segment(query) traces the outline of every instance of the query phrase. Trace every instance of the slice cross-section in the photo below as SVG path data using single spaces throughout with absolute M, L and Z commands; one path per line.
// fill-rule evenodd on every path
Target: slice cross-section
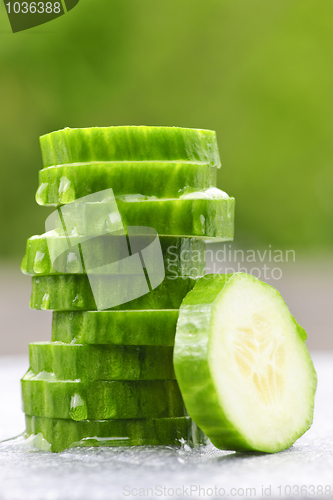
M 21 265 L 22 272 L 31 275 L 59 275 L 65 272 L 69 274 L 77 274 L 82 273 L 82 260 L 93 261 L 97 273 L 99 267 L 105 268 L 105 264 L 113 262 L 112 270 L 114 274 L 122 274 L 124 270 L 122 259 L 128 255 L 124 253 L 123 236 L 118 237 L 111 234 L 107 234 L 86 240 L 82 243 L 82 236 L 70 237 L 71 247 L 67 243 L 67 236 L 59 236 L 46 233 L 41 236 L 37 235 L 27 239 L 26 252 Z M 206 244 L 204 239 L 199 238 L 168 236 L 159 236 L 159 241 L 162 253 L 165 274 L 173 276 L 190 276 L 199 277 L 205 275 L 205 252 Z M 132 245 L 138 239 L 137 247 L 144 248 L 151 243 L 151 237 L 139 236 L 131 236 Z M 155 273 L 159 272 L 160 261 L 152 251 L 149 261 L 150 269 Z M 127 261 L 127 274 L 136 273 L 136 268 Z M 63 269 L 63 272 L 55 269 L 52 260 L 51 255 L 57 255 L 56 264 L 57 269 Z M 84 260 L 82 252 L 78 251 L 78 243 L 84 248 Z M 114 262 L 119 262 L 118 269 Z M 125 239 L 127 253 L 128 247 Z
M 114 126 L 108 127 L 78 128 L 74 129 L 68 128 L 50 133 L 39 138 L 40 142 L 44 167 L 67 164 L 97 161 L 185 161 L 204 162 L 214 166 L 220 166 L 220 162 L 215 131 L 173 127 L 131 126 Z
M 135 310 L 113 311 L 59 311 L 53 313 L 52 332 L 52 341 L 76 344 L 115 344 L 120 345 L 173 346 L 176 331 L 176 327 L 179 311 L 176 309 L 156 309 L 154 310 Z
M 139 201 L 135 198 L 125 196 L 116 200 L 123 226 L 142 226 L 155 229 L 159 235 L 186 236 L 192 237 L 217 238 L 221 241 L 228 241 L 234 238 L 234 219 L 235 199 L 228 196 L 225 192 L 213 188 L 204 192 L 196 192 L 177 199 L 147 200 Z M 71 208 L 71 217 L 78 229 L 77 234 L 98 236 L 106 233 L 106 204 L 102 202 L 89 202 L 85 203 L 76 203 L 65 205 Z M 63 228 L 60 216 L 56 221 L 55 229 L 60 235 Z
M 58 343 L 44 343 L 33 343 L 29 344 L 30 362 L 30 368 L 32 372 L 37 373 L 46 372 L 53 373 L 58 380 L 74 380 L 79 379 L 83 381 L 96 380 L 160 380 L 175 379 L 172 359 L 173 351 L 172 347 L 162 346 L 142 346 L 106 345 L 85 345 Z
M 71 419 L 77 421 L 85 420 L 159 418 L 185 416 L 186 412 L 177 382 L 173 380 L 135 381 L 104 381 L 100 380 L 92 381 L 68 380 L 62 381 L 56 379 L 54 374 L 47 372 L 42 372 L 38 375 L 30 371 L 22 378 L 22 388 L 23 410 L 28 415 L 53 418 Z
M 135 195 L 139 198 L 149 197 L 158 198 L 177 198 L 184 194 L 194 191 L 202 190 L 216 186 L 217 168 L 206 163 L 194 162 L 105 162 L 79 163 L 67 165 L 52 166 L 39 171 L 39 186 L 36 196 L 37 203 L 41 205 L 54 205 L 65 204 L 99 191 L 111 188 L 115 196 L 124 195 Z
M 94 295 L 87 275 L 81 274 L 69 274 L 67 275 L 40 276 L 32 278 L 32 292 L 31 296 L 30 307 L 34 309 L 66 311 L 92 311 L 97 310 L 96 302 L 94 297 L 105 294 L 105 284 L 102 276 L 100 292 L 97 285 L 94 289 Z M 128 301 L 124 300 L 122 304 L 112 308 L 116 310 L 139 309 L 178 309 L 185 295 L 192 289 L 196 282 L 196 279 L 191 277 L 181 277 L 175 278 L 170 276 L 166 276 L 162 283 L 154 289 L 142 296 L 138 293 L 135 299 Z M 116 296 L 120 291 L 119 286 L 117 289 L 117 281 L 121 284 L 122 288 L 121 292 L 123 297 L 126 297 L 126 290 L 135 291 L 134 275 L 124 276 L 118 276 L 112 277 L 109 283 L 112 285 L 109 291 L 110 297 Z M 138 284 L 138 291 L 142 290 Z
M 199 280 L 194 288 L 185 298 L 180 309 L 175 343 L 174 360 L 176 376 L 189 414 L 218 448 L 234 450 L 254 450 L 266 452 L 277 452 L 291 446 L 312 424 L 316 377 L 314 368 L 305 344 L 306 333 L 295 321 L 278 292 L 272 287 L 247 274 L 237 273 L 233 275 L 209 275 Z
M 205 444 L 206 440 L 205 436 L 189 417 L 162 418 L 158 419 L 124 420 L 88 420 L 77 422 L 71 420 L 26 416 L 26 429 L 25 433 L 35 447 L 46 451 L 59 452 L 71 447 L 87 447 L 155 445 L 180 445 L 185 442 L 191 446 Z

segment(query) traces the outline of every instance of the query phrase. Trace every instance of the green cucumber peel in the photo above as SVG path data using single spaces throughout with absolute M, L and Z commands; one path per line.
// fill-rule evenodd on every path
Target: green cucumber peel
M 32 278 L 32 290 L 30 306 L 33 309 L 65 311 L 93 311 L 97 309 L 96 304 L 89 282 L 87 275 L 80 274 L 70 275 L 40 276 Z M 191 277 L 182 277 L 174 278 L 168 275 L 160 285 L 145 295 L 137 297 L 138 298 L 114 307 L 113 310 L 153 309 L 178 309 L 184 297 L 195 285 L 196 279 Z M 127 288 L 133 290 L 133 275 L 122 277 L 122 286 L 127 281 Z M 104 284 L 102 283 L 102 292 L 104 292 Z M 117 293 L 116 287 L 113 293 Z
M 201 191 L 216 186 L 217 178 L 217 169 L 206 163 L 194 162 L 152 162 L 142 161 L 140 162 L 103 162 L 81 163 L 53 166 L 40 170 L 39 175 L 39 186 L 36 196 L 37 203 L 41 205 L 60 205 L 69 203 L 86 196 L 107 189 L 112 188 L 115 196 L 124 195 L 135 195 L 139 198 L 178 198 L 182 195 L 195 191 Z
M 183 199 L 172 199 L 136 201 L 117 199 L 117 206 L 124 226 L 145 226 L 155 229 L 159 235 L 190 236 L 202 237 L 206 239 L 217 238 L 221 241 L 231 241 L 234 236 L 234 217 L 235 199 L 230 197 L 218 189 L 217 196 L 203 193 L 194 193 Z M 96 235 L 105 234 L 106 221 L 105 216 L 106 205 L 102 202 L 73 204 L 71 215 L 78 229 L 77 234 L 88 235 Z M 62 234 L 63 226 L 53 228 Z
M 232 275 L 208 275 L 200 279 L 181 304 L 175 342 L 174 365 L 177 379 L 189 414 L 216 447 L 223 449 L 241 451 L 251 450 L 272 453 L 289 448 L 312 424 L 316 377 L 313 365 L 305 344 L 305 332 L 291 315 L 279 293 L 272 287 L 249 275 L 237 273 Z
M 40 236 L 36 235 L 27 240 L 26 252 L 21 265 L 22 273 L 30 275 L 58 275 L 63 274 L 54 269 L 50 255 L 50 245 L 54 255 L 61 255 L 57 259 L 57 268 L 64 269 L 70 274 L 82 274 L 81 256 L 70 247 L 67 251 L 63 251 L 67 246 L 67 236 L 51 236 L 49 232 Z M 162 252 L 165 274 L 173 276 L 188 276 L 199 277 L 205 274 L 205 252 L 206 244 L 204 240 L 200 238 L 165 236 L 160 236 L 159 240 Z M 125 257 L 123 250 L 123 236 L 119 237 L 119 245 L 117 249 L 117 236 L 107 234 L 96 238 L 92 238 L 84 241 L 85 255 L 92 255 L 97 268 L 111 261 L 120 261 Z M 141 247 L 143 248 L 151 243 L 151 237 L 140 236 L 136 238 L 142 240 Z M 127 274 L 135 274 L 136 270 L 132 269 L 130 261 L 128 264 Z M 155 268 L 157 274 L 159 267 L 159 260 L 155 265 L 150 261 L 150 269 Z M 71 245 L 75 244 L 76 238 L 71 236 Z M 81 243 L 82 237 L 77 236 L 77 243 Z M 114 273 L 118 272 L 113 265 Z M 122 273 L 125 266 L 121 266 Z
M 172 127 L 131 126 L 116 126 L 114 127 L 97 127 L 77 129 L 66 128 L 40 137 L 40 142 L 44 167 L 67 164 L 97 161 L 185 161 L 204 162 L 214 166 L 220 166 L 220 161 L 215 131 Z
M 85 345 L 58 343 L 44 343 L 33 343 L 29 345 L 30 363 L 30 370 L 37 374 L 43 372 L 53 373 L 57 380 L 74 380 L 79 379 L 83 381 L 104 380 L 162 380 L 175 379 L 172 360 L 173 348 L 164 346 L 142 346 L 106 345 Z
M 74 311 L 67 312 L 59 311 L 53 313 L 52 330 L 52 341 L 76 344 L 107 344 L 143 346 L 173 346 L 176 330 L 176 326 L 179 313 L 178 309 L 173 309 L 167 310 L 157 309 L 155 310 L 135 310 L 113 311 Z
M 37 417 L 27 415 L 25 436 L 34 447 L 45 451 L 60 452 L 68 448 L 79 447 L 86 447 L 156 445 L 175 445 L 180 446 L 184 444 L 195 446 L 206 443 L 205 436 L 189 417 L 131 420 L 88 420 L 77 422 L 71 420 Z
M 22 379 L 22 389 L 23 411 L 28 415 L 51 418 L 71 419 L 76 421 L 87 420 L 156 418 L 178 417 L 187 415 L 177 382 L 173 380 L 135 381 L 103 381 L 99 380 L 91 381 L 70 380 L 62 381 L 57 380 L 53 373 L 43 372 L 37 375 L 30 371 Z

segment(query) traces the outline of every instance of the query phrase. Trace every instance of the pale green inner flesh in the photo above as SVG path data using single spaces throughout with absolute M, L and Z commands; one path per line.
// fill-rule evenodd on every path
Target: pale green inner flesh
M 311 361 L 303 341 L 299 338 L 296 327 L 284 302 L 273 289 L 264 286 L 250 277 L 236 276 L 217 301 L 212 319 L 209 355 L 211 371 L 221 406 L 227 418 L 250 445 L 259 448 L 270 443 L 273 447 L 279 443 L 287 442 L 300 432 L 311 416 L 313 399 L 313 373 Z

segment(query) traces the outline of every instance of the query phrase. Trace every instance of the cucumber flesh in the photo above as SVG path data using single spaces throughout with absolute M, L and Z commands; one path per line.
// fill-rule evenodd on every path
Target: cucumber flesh
M 185 161 L 204 162 L 214 166 L 220 166 L 220 161 L 215 131 L 172 127 L 128 126 L 118 126 L 116 127 L 98 127 L 78 129 L 66 128 L 40 137 L 40 142 L 44 167 L 76 163 L 112 161 Z
M 309 428 L 312 422 L 316 379 L 314 368 L 305 344 L 306 334 L 291 315 L 279 293 L 273 288 L 250 275 L 239 273 L 232 275 L 209 275 L 199 280 L 194 288 L 186 297 L 181 306 L 175 342 L 174 361 L 175 371 L 188 412 L 217 448 L 233 450 L 253 450 L 272 453 L 288 448 Z
M 30 359 L 30 370 L 34 373 L 48 372 L 53 373 L 57 380 L 74 380 L 79 379 L 83 381 L 102 380 L 158 380 L 175 379 L 172 360 L 173 348 L 162 346 L 134 346 L 112 345 L 86 345 L 54 343 L 31 343 L 29 347 Z
M 114 276 L 108 277 L 102 276 L 100 291 L 96 285 L 93 295 L 87 274 L 69 274 L 67 275 L 44 276 L 32 277 L 32 291 L 30 303 L 30 308 L 35 309 L 65 311 L 93 311 L 97 310 L 95 298 L 104 297 L 105 301 L 110 300 L 122 293 L 125 302 L 113 308 L 113 310 L 152 309 L 178 309 L 183 299 L 196 283 L 196 279 L 191 277 L 166 277 L 160 285 L 148 293 L 130 301 L 126 302 L 126 297 L 135 292 L 135 276 Z M 105 287 L 110 277 L 110 286 L 108 290 L 109 297 L 105 296 Z M 138 291 L 143 290 L 138 283 Z
M 135 381 L 87 381 L 73 380 L 60 381 L 56 379 L 54 374 L 47 372 L 36 374 L 30 371 L 22 379 L 23 410 L 28 415 L 51 418 L 71 419 L 77 421 L 86 420 L 160 418 L 186 416 L 186 412 L 177 382 L 173 380 Z
M 36 196 L 37 203 L 41 205 L 56 205 L 69 203 L 86 196 L 112 187 L 115 196 L 124 195 L 137 195 L 137 197 L 177 198 L 184 194 L 209 188 L 216 185 L 217 169 L 205 163 L 185 162 L 112 162 L 98 163 L 78 163 L 70 165 L 62 165 L 45 168 L 39 172 L 39 186 Z
M 207 443 L 205 436 L 189 417 L 131 420 L 88 420 L 77 422 L 71 420 L 36 417 L 26 415 L 26 430 L 25 434 L 36 448 L 54 452 L 60 452 L 68 448 L 77 447 L 87 447 L 156 445 L 181 445 L 185 441 L 187 445 L 194 446 Z
M 57 275 L 67 273 L 74 274 L 81 273 L 89 267 L 90 261 L 93 261 L 94 270 L 89 273 L 99 273 L 99 268 L 112 261 L 112 273 L 121 275 L 124 271 L 128 274 L 136 274 L 137 270 L 130 260 L 126 261 L 126 269 L 120 261 L 128 256 L 128 247 L 126 237 L 109 234 L 89 239 L 82 242 L 83 237 L 70 237 L 70 247 L 66 236 L 58 236 L 48 233 L 38 236 L 33 236 L 27 240 L 26 253 L 21 265 L 22 272 L 31 275 Z M 161 247 L 165 274 L 175 276 L 188 276 L 199 277 L 204 275 L 205 265 L 205 252 L 206 242 L 200 238 L 195 238 L 167 236 L 159 236 L 159 242 Z M 131 239 L 132 247 L 148 248 L 152 241 L 152 236 L 137 236 L 133 235 Z M 149 262 L 150 271 L 157 274 L 160 266 L 160 259 L 151 251 Z M 56 262 L 56 270 L 53 266 L 52 255 L 57 255 Z M 81 243 L 81 254 L 77 245 Z M 82 265 L 82 255 L 84 259 L 85 266 Z M 116 262 L 120 263 L 117 267 Z
M 57 342 L 85 344 L 105 344 L 132 345 L 173 346 L 179 312 L 177 309 L 169 310 L 160 310 L 155 310 L 94 311 L 54 312 L 52 326 L 52 341 Z
M 235 200 L 222 191 L 215 188 L 213 194 L 197 192 L 184 199 L 171 199 L 138 201 L 129 197 L 115 200 L 111 200 L 109 204 L 103 201 L 87 203 L 80 202 L 67 205 L 70 209 L 70 219 L 75 222 L 75 235 L 99 235 L 104 234 L 108 231 L 107 222 L 113 232 L 113 224 L 109 222 L 115 217 L 119 218 L 120 213 L 122 223 L 125 227 L 130 226 L 136 226 L 154 228 L 159 235 L 190 236 L 204 237 L 205 239 L 217 238 L 221 241 L 228 241 L 233 239 L 234 233 L 234 214 Z M 61 218 L 57 217 L 55 221 L 56 225 L 55 229 L 60 236 L 63 231 Z

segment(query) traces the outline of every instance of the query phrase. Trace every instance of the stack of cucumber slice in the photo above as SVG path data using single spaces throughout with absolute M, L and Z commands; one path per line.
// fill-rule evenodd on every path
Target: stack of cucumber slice
M 185 441 L 192 444 L 205 442 L 205 437 L 188 416 L 173 368 L 173 349 L 180 306 L 184 298 L 205 272 L 205 241 L 213 238 L 222 241 L 232 240 L 234 227 L 234 199 L 216 188 L 216 173 L 220 163 L 215 133 L 211 131 L 168 127 L 138 127 L 134 126 L 61 130 L 41 137 L 41 145 L 44 167 L 40 172 L 40 183 L 36 197 L 38 204 L 60 206 L 70 204 L 75 212 L 76 200 L 112 188 L 124 229 L 135 226 L 154 228 L 158 232 L 165 275 L 158 286 L 148 286 L 148 292 L 131 300 L 126 300 L 111 309 L 101 310 L 80 252 L 73 251 L 73 242 L 86 238 L 85 255 L 92 256 L 97 268 L 109 259 L 103 202 L 92 204 L 82 202 L 74 217 L 81 229 L 79 234 L 71 235 L 71 248 L 58 257 L 56 265 L 53 258 L 55 249 L 64 248 L 68 235 L 46 233 L 29 239 L 22 265 L 23 272 L 32 276 L 31 308 L 53 310 L 52 342 L 30 344 L 30 369 L 22 380 L 23 405 L 26 416 L 26 434 L 33 437 L 36 443 L 56 452 L 72 446 L 169 445 Z M 129 291 L 136 287 L 130 271 L 122 280 L 122 286 Z M 109 282 L 117 294 L 117 278 L 122 268 L 113 263 L 114 274 Z M 117 246 L 112 239 L 112 253 L 117 255 Z M 152 277 L 145 271 L 147 279 Z
M 207 435 L 215 446 L 227 450 L 278 452 L 290 446 L 311 426 L 316 386 L 316 374 L 305 344 L 306 334 L 291 315 L 277 291 L 250 275 L 239 273 L 231 275 L 205 275 L 205 241 L 211 239 L 222 241 L 232 240 L 234 227 L 234 199 L 216 187 L 216 172 L 220 165 L 215 133 L 211 131 L 162 127 L 112 127 L 84 129 L 66 129 L 41 137 L 44 167 L 40 173 L 40 184 L 36 197 L 38 204 L 57 206 L 46 234 L 29 238 L 22 266 L 23 272 L 32 276 L 31 308 L 53 310 L 52 342 L 30 344 L 30 368 L 22 380 L 23 405 L 26 416 L 26 433 L 36 446 L 56 452 L 74 446 L 109 446 L 195 444 L 204 443 Z M 157 245 L 157 254 L 146 250 Z

